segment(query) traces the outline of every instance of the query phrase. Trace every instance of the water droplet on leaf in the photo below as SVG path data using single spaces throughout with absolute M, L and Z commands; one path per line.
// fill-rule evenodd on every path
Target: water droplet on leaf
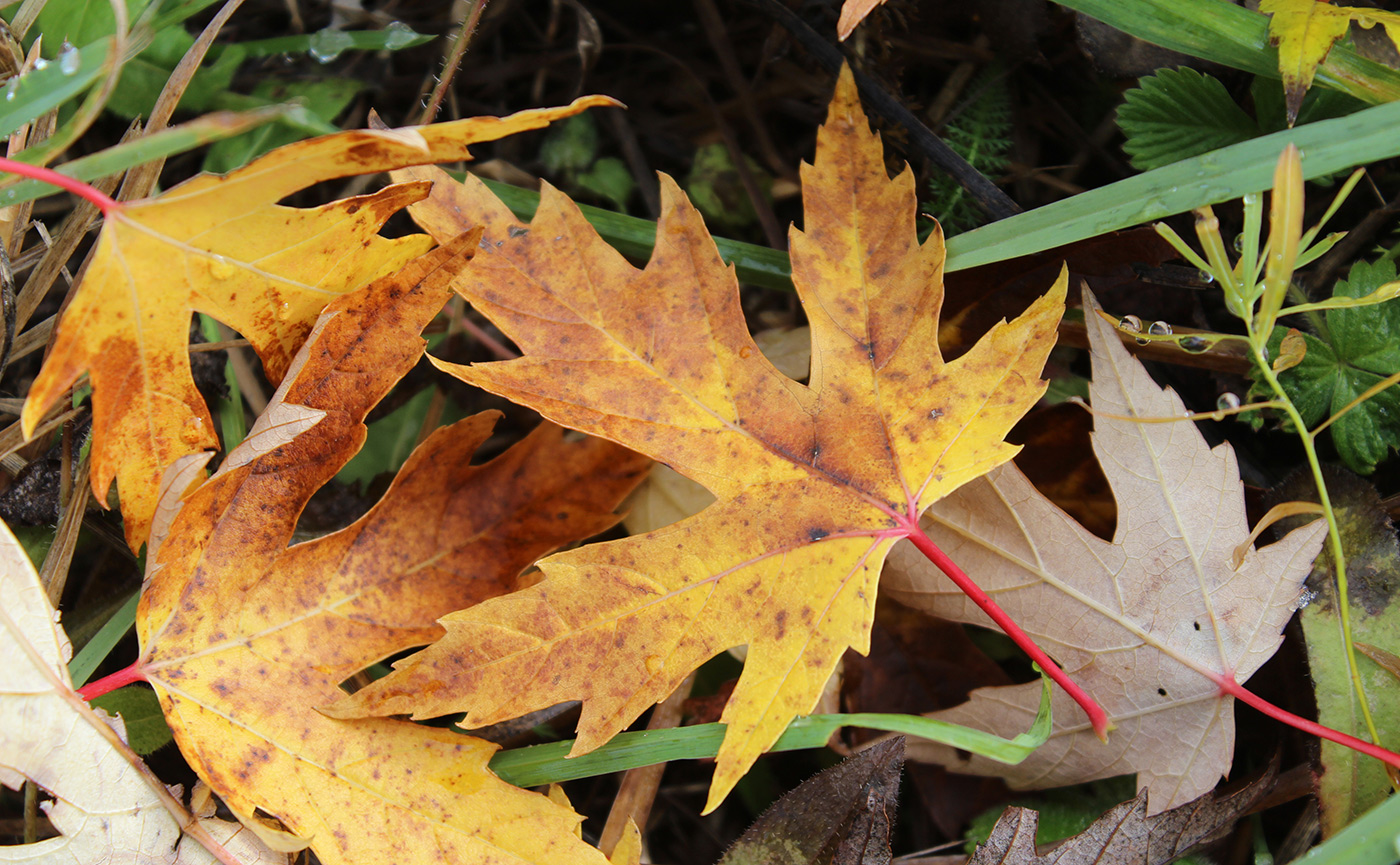
M 309 40 L 308 53 L 320 63 L 326 64 L 336 59 L 339 55 L 352 46 L 353 42 L 352 38 L 349 34 L 342 31 L 327 29 L 322 29 L 311 35 Z
M 1154 336 L 1168 336 L 1172 335 L 1172 326 L 1166 322 L 1158 320 L 1153 322 L 1148 328 L 1147 333 Z
M 1180 348 L 1191 353 L 1200 353 L 1206 351 L 1209 347 L 1209 341 L 1202 337 L 1196 336 L 1186 336 L 1179 341 Z
M 1216 404 L 1218 410 L 1223 411 L 1229 411 L 1240 408 L 1241 403 L 1240 397 L 1232 392 L 1227 392 L 1220 395 Z
M 384 45 L 387 50 L 397 50 L 408 46 L 419 35 L 410 27 L 402 21 L 392 21 L 384 28 L 385 38 Z
M 1139 333 L 1142 331 L 1143 323 L 1141 319 L 1134 315 L 1124 315 L 1118 323 L 1118 328 L 1123 331 L 1133 333 Z

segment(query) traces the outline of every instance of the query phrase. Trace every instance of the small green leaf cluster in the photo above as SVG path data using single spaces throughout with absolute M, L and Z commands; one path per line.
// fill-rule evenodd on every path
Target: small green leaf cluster
M 1299 365 L 1278 373 L 1279 382 L 1310 428 L 1346 407 L 1364 392 L 1400 370 L 1400 304 L 1381 304 L 1327 310 L 1312 317 L 1316 333 L 1303 333 L 1307 351 Z M 1338 455 L 1353 471 L 1369 475 L 1393 448 L 1400 447 L 1400 390 L 1388 387 L 1343 414 L 1328 428 Z M 1337 281 L 1332 297 L 1361 298 L 1398 279 L 1395 263 L 1384 260 L 1374 263 L 1356 262 L 1345 280 Z M 1268 343 L 1270 357 L 1278 357 L 1286 328 L 1276 326 Z M 1267 387 L 1257 381 L 1251 395 L 1267 394 Z
M 1256 117 L 1243 110 L 1218 78 L 1184 67 L 1175 69 L 1162 69 L 1139 80 L 1137 87 L 1127 91 L 1115 119 L 1125 138 L 1123 148 L 1135 168 L 1150 170 L 1286 128 L 1283 97 L 1276 80 L 1256 78 L 1250 90 Z M 1365 107 L 1361 102 L 1338 92 L 1319 88 L 1309 93 L 1296 121 L 1300 124 L 1346 115 Z

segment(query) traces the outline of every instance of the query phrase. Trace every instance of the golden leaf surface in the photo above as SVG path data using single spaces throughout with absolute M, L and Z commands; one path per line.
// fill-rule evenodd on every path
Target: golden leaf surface
M 599 439 L 564 444 L 560 428 L 547 424 L 489 464 L 471 466 L 469 457 L 490 432 L 497 415 L 486 412 L 436 432 L 414 452 L 385 497 L 369 514 L 343 531 L 288 548 L 298 516 L 313 492 L 332 477 L 365 441 L 364 415 L 422 355 L 419 332 L 450 296 L 449 279 L 478 241 L 471 234 L 328 306 L 249 439 L 230 454 L 216 475 L 178 501 L 192 456 L 172 470 L 157 521 L 146 586 L 138 615 L 142 672 L 155 688 L 182 752 L 198 773 L 247 824 L 259 827 L 256 811 L 272 815 L 325 863 L 605 863 L 605 858 L 573 833 L 581 817 L 544 797 L 503 783 L 486 769 L 496 745 L 452 731 L 392 720 L 337 721 L 314 710 L 344 694 L 337 684 L 385 656 L 439 637 L 438 617 L 513 588 L 520 571 L 548 549 L 595 533 L 617 521 L 611 510 L 645 473 L 646 459 Z
M 460 378 L 532 407 L 558 422 L 642 451 L 708 488 L 718 500 L 697 516 L 661 530 L 546 558 L 540 585 L 444 618 L 448 636 L 329 711 L 339 715 L 412 713 L 423 718 L 465 710 L 469 726 L 491 723 L 570 699 L 584 701 L 574 753 L 595 749 L 668 694 L 700 663 L 731 646 L 748 645 L 746 668 L 721 718 L 728 726 L 707 808 L 712 810 L 794 716 L 810 711 L 845 649 L 867 650 L 879 569 L 892 543 L 912 531 L 929 504 L 1016 453 L 1002 437 L 1044 390 L 1038 377 L 1063 308 L 1063 280 L 1013 324 L 1000 323 L 963 357 L 945 364 L 936 341 L 944 252 L 940 233 L 919 245 L 913 172 L 888 179 L 878 138 L 870 132 L 848 70 L 841 77 L 812 165 L 802 167 L 807 224 L 790 235 L 794 280 L 810 321 L 814 348 L 810 387 L 792 381 L 765 360 L 746 328 L 733 271 L 722 263 L 699 215 L 671 180 L 662 176 L 663 209 L 651 262 L 639 272 L 602 241 L 565 196 L 547 187 L 532 224 L 521 225 L 479 185 L 443 187 L 411 213 L 431 232 L 444 237 L 473 222 L 485 227 L 482 249 L 453 285 L 523 349 L 521 360 L 465 367 L 438 364 Z
M 1151 423 L 1134 419 L 1181 418 L 1186 411 L 1178 395 L 1155 384 L 1140 362 L 1129 355 L 1089 294 L 1084 301 L 1094 371 L 1090 394 L 1096 412 L 1092 446 L 1118 502 L 1117 526 L 1112 543 L 1090 533 L 1036 490 L 1013 464 L 1000 467 L 939 502 L 923 517 L 930 536 L 980 583 L 1108 712 L 1117 729 L 1105 743 L 1075 717 L 1072 702 L 1054 693 L 1052 737 L 1023 762 L 1010 767 L 923 740 L 908 741 L 909 759 L 937 762 L 959 772 L 999 777 L 1015 788 L 1046 788 L 1136 772 L 1150 816 L 1182 805 L 1211 790 L 1230 769 L 1234 738 L 1234 698 L 1221 692 L 1216 675 L 1244 682 L 1276 651 L 1327 529 L 1324 520 L 1297 529 L 1264 549 L 1249 548 L 1237 566 L 1236 549 L 1250 540 L 1242 483 L 1231 445 L 1210 446 L 1191 422 Z M 908 545 L 899 545 L 891 555 L 882 586 L 895 600 L 950 620 L 989 625 L 989 620 Z M 1037 713 L 1039 684 L 977 689 L 964 705 L 932 714 L 941 720 L 1012 734 Z
M 377 235 L 385 219 L 428 192 L 421 184 L 398 185 L 308 210 L 283 206 L 276 202 L 318 182 L 423 163 L 469 159 L 467 145 L 534 128 L 612 100 L 589 96 L 568 106 L 405 129 L 348 131 L 284 146 L 225 176 L 200 175 L 150 200 L 125 205 L 108 214 L 87 272 L 59 324 L 52 351 L 30 390 L 21 418 L 27 435 L 85 370 L 93 385 L 92 487 L 98 501 L 104 501 L 113 478 L 118 480 L 127 541 L 135 551 L 147 539 L 162 472 L 179 457 L 219 446 L 210 415 L 191 378 L 187 345 L 192 311 L 209 314 L 250 339 L 271 381 L 278 382 L 322 309 L 331 300 L 398 269 L 433 246 L 422 234 L 388 240 Z
M 1278 47 L 1280 71 L 1285 91 L 1287 116 L 1290 127 L 1296 119 L 1304 97 L 1319 67 L 1326 58 L 1333 44 L 1346 35 L 1352 22 L 1369 29 L 1379 24 L 1400 51 L 1400 14 L 1370 8 L 1339 6 L 1317 0 L 1261 0 L 1258 11 L 1271 15 L 1269 26 L 1270 42 Z

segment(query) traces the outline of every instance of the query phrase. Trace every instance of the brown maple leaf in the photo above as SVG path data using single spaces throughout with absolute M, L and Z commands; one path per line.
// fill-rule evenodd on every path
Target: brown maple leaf
M 617 519 L 610 510 L 645 472 L 645 459 L 600 439 L 563 444 L 560 429 L 547 424 L 486 465 L 471 466 L 470 455 L 490 432 L 497 414 L 486 412 L 434 433 L 411 457 L 384 498 L 369 514 L 343 531 L 288 548 L 298 516 L 309 497 L 357 451 L 365 438 L 364 415 L 422 355 L 421 329 L 447 300 L 451 276 L 477 245 L 469 235 L 328 306 L 266 413 L 214 476 L 180 499 L 185 481 L 208 456 L 186 458 L 172 472 L 151 544 L 151 563 L 137 621 L 142 650 L 136 669 L 155 687 L 177 742 L 190 764 L 245 822 L 293 846 L 309 844 L 324 863 L 603 863 L 603 856 L 574 835 L 580 816 L 544 797 L 506 785 L 486 769 L 496 745 L 455 732 L 391 720 L 337 721 L 314 710 L 342 694 L 337 684 L 371 663 L 442 634 L 437 617 L 512 589 L 518 573 L 542 552 L 604 529 Z M 256 816 L 261 811 L 279 819 L 293 839 L 270 832 Z
M 918 243 L 913 172 L 889 179 L 848 70 L 843 72 L 812 163 L 802 170 L 807 221 L 791 234 L 794 281 L 808 313 L 814 346 L 810 387 L 782 376 L 759 352 L 745 325 L 733 270 L 724 265 L 698 214 L 671 180 L 662 176 L 662 212 L 653 259 L 639 272 L 599 238 L 568 199 L 548 187 L 528 227 L 472 182 L 411 213 L 434 234 L 456 232 L 462 219 L 484 226 L 484 246 L 454 286 L 523 348 L 522 360 L 468 367 L 438 364 L 459 377 L 534 408 L 552 420 L 638 449 L 708 487 L 719 500 L 695 517 L 642 536 L 568 552 L 542 561 L 543 583 L 444 619 L 449 636 L 330 710 L 339 715 L 412 713 L 421 719 L 465 710 L 469 726 L 493 723 L 571 698 L 584 701 L 574 754 L 596 748 L 669 693 L 700 663 L 732 646 L 748 644 L 746 668 L 721 718 L 728 726 L 707 808 L 712 810 L 794 716 L 810 711 L 845 649 L 866 651 L 880 566 L 894 540 L 919 532 L 917 518 L 933 501 L 1015 454 L 1002 436 L 1044 390 L 1038 377 L 1063 307 L 1063 279 L 1013 324 L 1001 323 L 958 360 L 945 364 L 936 342 L 943 248 L 940 234 Z
M 210 415 L 191 378 L 187 344 L 191 312 L 204 312 L 232 327 L 252 342 L 271 381 L 278 382 L 322 309 L 331 300 L 398 269 L 433 246 L 422 234 L 387 240 L 376 234 L 389 216 L 428 193 L 425 184 L 398 185 L 311 209 L 288 208 L 276 202 L 318 182 L 427 162 L 469 159 L 468 145 L 543 126 L 593 105 L 613 103 L 604 97 L 585 97 L 566 107 L 521 112 L 506 118 L 485 117 L 404 129 L 346 131 L 281 147 L 227 175 L 200 175 L 143 202 L 104 205 L 105 223 L 88 268 L 58 326 L 51 352 L 28 394 L 22 416 L 26 436 L 85 371 L 93 385 L 92 488 L 98 502 L 105 502 L 112 479 L 118 480 L 127 541 L 135 551 L 147 538 L 160 480 L 165 468 L 179 457 L 219 446 Z
M 1117 729 L 1105 743 L 1074 717 L 1071 704 L 1056 694 L 1051 739 L 1017 767 L 997 764 L 918 739 L 907 743 L 911 759 L 935 761 L 961 772 L 996 775 L 1017 788 L 1058 786 L 1134 772 L 1154 814 L 1197 798 L 1228 774 L 1233 752 L 1233 699 L 1218 680 L 1245 681 L 1277 650 L 1327 526 L 1320 520 L 1263 549 L 1250 547 L 1237 567 L 1235 549 L 1251 537 L 1233 448 L 1224 443 L 1212 449 L 1190 422 L 1151 423 L 1129 419 L 1181 418 L 1185 410 L 1179 397 L 1155 384 L 1140 363 L 1128 354 L 1088 293 L 1084 302 L 1093 358 L 1092 402 L 1096 413 L 1093 447 L 1118 502 L 1118 522 L 1112 543 L 1094 536 L 1039 493 L 1013 465 L 1003 466 L 938 503 L 923 517 L 930 536 L 981 583 L 1107 710 Z M 903 544 L 891 554 L 882 587 L 900 602 L 956 621 L 989 624 L 960 591 Z M 1040 684 L 978 689 L 967 704 L 930 715 L 951 722 L 1006 732 L 1036 715 Z

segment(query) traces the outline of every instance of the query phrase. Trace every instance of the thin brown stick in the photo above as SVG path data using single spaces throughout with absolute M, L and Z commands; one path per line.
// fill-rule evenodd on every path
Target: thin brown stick
M 430 124 L 436 117 L 469 45 L 477 29 L 482 14 L 487 4 L 487 0 L 472 0 L 471 5 L 457 34 L 451 51 L 446 61 L 442 72 L 419 119 L 420 124 Z
M 604 827 L 598 846 L 605 856 L 611 856 L 629 821 L 634 821 L 645 840 L 647 821 L 667 764 L 660 763 L 629 770 L 625 773 Z M 647 726 L 648 730 L 667 729 L 679 726 L 682 719 L 683 704 L 690 694 L 696 677 L 692 672 L 671 695 L 654 709 Z

